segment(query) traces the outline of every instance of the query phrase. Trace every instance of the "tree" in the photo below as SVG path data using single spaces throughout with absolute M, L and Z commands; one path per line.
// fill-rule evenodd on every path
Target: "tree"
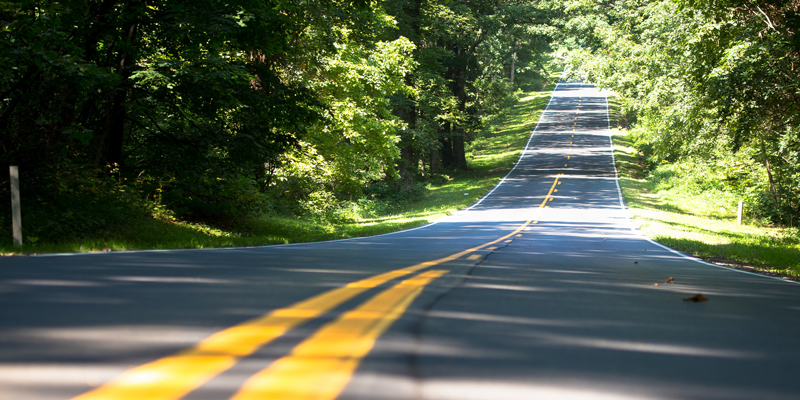
M 549 50 L 548 43 L 555 31 L 551 23 L 558 11 L 546 3 L 537 2 L 487 1 L 470 2 L 460 1 L 408 1 L 394 3 L 389 12 L 397 15 L 399 26 L 398 34 L 409 38 L 417 45 L 414 57 L 419 67 L 408 79 L 408 83 L 415 88 L 415 96 L 396 98 L 396 113 L 409 125 L 400 142 L 402 159 L 399 165 L 401 187 L 411 187 L 421 159 L 426 161 L 428 173 L 438 173 L 443 167 L 466 170 L 465 143 L 484 128 L 487 119 L 509 105 L 514 92 L 507 66 L 513 63 L 515 68 L 527 68 L 528 64 L 540 63 L 543 53 Z
M 795 67 L 800 59 L 800 24 L 796 4 L 789 2 L 762 4 L 736 1 L 722 2 L 660 0 L 656 1 L 621 1 L 614 3 L 609 18 L 598 21 L 591 32 L 583 30 L 584 37 L 574 43 L 592 44 L 575 51 L 574 68 L 588 71 L 591 79 L 620 93 L 641 116 L 639 125 L 647 128 L 644 144 L 654 149 L 654 162 L 670 161 L 685 157 L 709 158 L 724 157 L 725 152 L 733 152 L 762 164 L 763 176 L 755 189 L 766 195 L 761 204 L 762 213 L 780 221 L 800 211 L 798 180 L 800 112 L 798 77 Z

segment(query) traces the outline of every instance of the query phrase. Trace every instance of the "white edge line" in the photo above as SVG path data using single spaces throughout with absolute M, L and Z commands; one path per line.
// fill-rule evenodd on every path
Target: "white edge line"
M 640 231 L 634 225 L 630 211 L 624 201 L 619 182 L 619 175 L 616 164 L 613 141 L 610 125 L 610 115 L 608 99 L 608 95 L 605 94 L 607 118 L 607 128 L 608 136 L 611 148 L 612 162 L 615 172 L 615 182 L 618 193 L 620 207 L 625 211 L 626 217 L 632 231 L 642 239 L 647 241 L 657 246 L 673 253 L 683 258 L 702 264 L 718 268 L 745 274 L 767 278 L 793 284 L 800 284 L 800 282 L 767 275 L 750 272 L 719 265 L 705 261 L 696 257 L 688 255 L 657 242 L 647 237 Z
M 172 252 L 214 250 L 238 250 L 297 246 L 324 243 L 331 243 L 365 239 L 404 233 L 422 229 L 438 224 L 443 217 L 435 221 L 413 228 L 369 236 L 364 236 L 312 242 L 303 242 L 283 244 L 274 244 L 245 247 L 231 247 L 179 249 L 158 249 L 136 250 L 129 250 L 105 252 L 67 253 L 53 253 L 28 255 L 27 257 L 49 257 L 118 254 L 122 253 L 129 254 L 157 252 Z M 553 98 L 553 94 L 561 83 L 561 76 L 553 90 L 546 106 L 539 116 L 526 144 L 516 162 L 512 168 L 491 190 L 472 205 L 464 209 L 455 212 L 460 212 L 467 211 L 475 207 L 494 192 L 518 166 L 529 146 L 538 128 L 543 116 L 550 106 Z
M 547 112 L 553 99 L 553 95 L 561 83 L 561 77 L 559 77 L 559 82 L 557 82 L 552 92 L 545 108 L 541 113 L 538 118 L 534 128 L 531 133 L 525 146 L 522 150 L 517 160 L 514 165 L 509 171 L 491 190 L 472 205 L 460 211 L 468 211 L 480 204 L 485 199 L 491 195 L 499 186 L 503 184 L 506 180 L 514 171 L 520 163 L 537 131 L 545 113 Z

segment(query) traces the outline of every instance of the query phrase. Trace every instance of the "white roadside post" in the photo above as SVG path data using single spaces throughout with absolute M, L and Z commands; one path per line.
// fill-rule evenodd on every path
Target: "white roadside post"
M 12 212 L 12 228 L 14 245 L 19 247 L 22 246 L 22 237 L 21 214 L 20 200 L 19 183 L 19 174 L 17 166 L 9 166 L 10 177 Z
M 738 208 L 737 223 L 738 225 L 742 225 L 743 205 L 743 201 L 740 200 L 738 203 Z

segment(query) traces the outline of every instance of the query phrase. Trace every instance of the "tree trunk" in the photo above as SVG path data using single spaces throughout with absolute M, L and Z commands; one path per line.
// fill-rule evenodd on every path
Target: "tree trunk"
M 414 186 L 414 175 L 416 171 L 415 165 L 417 161 L 414 152 L 412 144 L 408 144 L 401 147 L 401 157 L 398 163 L 398 172 L 400 176 L 399 180 L 396 182 L 395 187 L 397 191 L 411 190 Z
M 768 156 L 765 147 L 763 136 L 760 139 L 760 143 L 761 151 L 767 173 L 770 189 L 773 201 L 776 209 L 779 209 L 778 194 L 774 181 L 772 174 Z
M 510 82 L 513 86 L 515 75 L 515 69 L 516 57 L 517 53 L 515 51 L 511 62 L 510 73 Z
M 452 153 L 453 157 L 452 162 L 454 169 L 463 170 L 467 169 L 467 165 L 465 155 L 465 137 L 462 127 L 455 126 L 451 126 L 450 140 L 452 144 Z M 467 94 L 467 70 L 463 68 L 458 71 L 457 77 L 456 88 L 454 93 L 459 100 L 458 110 L 462 112 L 466 112 Z
M 458 132 L 451 134 L 452 147 L 453 159 L 453 167 L 460 170 L 467 170 L 467 164 L 465 156 L 465 136 Z
M 122 159 L 125 125 L 127 113 L 128 81 L 132 73 L 131 66 L 135 65 L 135 58 L 131 51 L 137 34 L 138 22 L 133 18 L 128 18 L 130 22 L 125 23 L 123 27 L 124 37 L 121 45 L 125 47 L 120 51 L 116 67 L 117 72 L 121 77 L 120 84 L 114 89 L 112 103 L 106 121 L 105 128 L 99 143 L 97 163 L 108 165 L 121 165 Z M 132 14 L 137 2 L 129 2 L 125 14 Z
M 441 146 L 440 153 L 443 166 L 448 168 L 453 166 L 453 152 L 450 137 L 443 137 L 439 139 Z
M 429 159 L 430 167 L 430 173 L 433 174 L 441 173 L 442 169 L 442 164 L 441 151 L 438 146 L 431 146 L 430 151 Z
M 517 50 L 519 43 L 518 41 L 515 41 L 514 47 L 514 51 L 512 56 L 510 72 L 510 83 L 513 85 L 515 77 L 515 70 L 517 55 Z
M 126 105 L 128 89 L 123 87 L 117 89 L 114 97 L 114 101 L 111 114 L 111 122 L 107 142 L 106 153 L 104 158 L 107 165 L 115 165 L 117 166 L 122 164 L 122 156 L 124 137 L 125 123 L 127 112 L 127 105 Z
M 408 100 L 409 107 L 396 110 L 400 118 L 408 124 L 408 130 L 402 135 L 398 146 L 400 149 L 400 159 L 397 161 L 396 168 L 400 178 L 395 182 L 395 190 L 400 191 L 413 189 L 414 185 L 414 176 L 417 172 L 418 159 L 413 146 L 413 135 L 409 132 L 416 128 L 418 115 L 418 111 L 415 102 L 417 100 L 409 95 Z M 407 31 L 403 25 L 401 32 L 405 32 L 416 45 L 420 47 L 420 14 L 422 6 L 422 0 L 413 0 L 409 7 L 402 9 L 407 17 L 405 20 L 409 24 Z M 413 86 L 414 82 L 414 78 L 413 74 L 407 74 L 405 78 L 406 82 L 409 86 Z

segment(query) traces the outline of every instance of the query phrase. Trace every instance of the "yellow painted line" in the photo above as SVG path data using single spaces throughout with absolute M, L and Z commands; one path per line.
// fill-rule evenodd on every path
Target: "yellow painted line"
M 374 288 L 399 277 L 430 267 L 457 259 L 465 255 L 496 244 L 522 231 L 531 221 L 529 220 L 510 233 L 490 242 L 436 260 L 424 262 L 364 279 L 328 291 L 285 308 L 279 309 L 214 334 L 192 347 L 178 353 L 126 371 L 102 386 L 76 397 L 71 400 L 174 400 L 179 399 L 217 375 L 232 367 L 241 358 L 251 354 L 261 347 L 295 327 L 318 317 L 367 290 Z M 557 176 L 547 196 L 551 195 L 556 185 L 560 183 Z M 539 208 L 545 207 L 546 197 Z
M 396 270 L 351 283 L 345 286 L 318 295 L 285 308 L 275 310 L 263 316 L 242 323 L 212 335 L 193 347 L 174 355 L 129 370 L 103 386 L 74 398 L 74 400 L 161 400 L 181 398 L 213 377 L 230 368 L 241 358 L 251 354 L 262 346 L 297 326 L 321 315 L 361 293 L 389 281 L 421 269 L 417 266 Z
M 570 155 L 568 155 L 567 157 L 568 161 L 570 159 Z
M 568 165 L 569 164 L 565 164 L 564 167 L 567 167 Z
M 517 234 L 516 237 L 521 237 L 524 235 L 522 234 Z
M 517 234 L 523 230 L 526 227 L 532 223 L 537 223 L 537 221 L 528 220 L 520 226 L 514 231 L 493 241 L 484 244 L 455 254 L 429 263 L 437 263 L 432 265 L 434 265 L 459 258 L 466 254 L 491 246 Z M 561 178 L 557 176 L 543 201 L 538 208 L 546 208 L 547 198 L 552 195 L 552 194 L 555 189 L 556 185 L 560 184 L 559 179 Z M 413 268 L 414 266 L 407 268 Z
M 449 271 L 432 270 L 406 280 L 376 295 L 357 308 L 344 314 L 336 320 L 323 327 L 310 337 L 295 347 L 291 354 L 276 361 L 272 365 L 251 377 L 230 400 L 334 400 L 350 380 L 361 359 L 369 353 L 378 339 L 405 311 L 426 285 Z
M 555 189 L 554 192 L 558 192 L 558 189 Z
M 487 249 L 491 251 L 493 251 L 497 249 L 499 247 L 488 247 Z
M 505 243 L 509 243 L 513 242 L 513 240 L 505 240 Z
M 477 254 L 474 254 L 467 257 L 468 260 L 476 260 L 481 258 L 481 255 Z

